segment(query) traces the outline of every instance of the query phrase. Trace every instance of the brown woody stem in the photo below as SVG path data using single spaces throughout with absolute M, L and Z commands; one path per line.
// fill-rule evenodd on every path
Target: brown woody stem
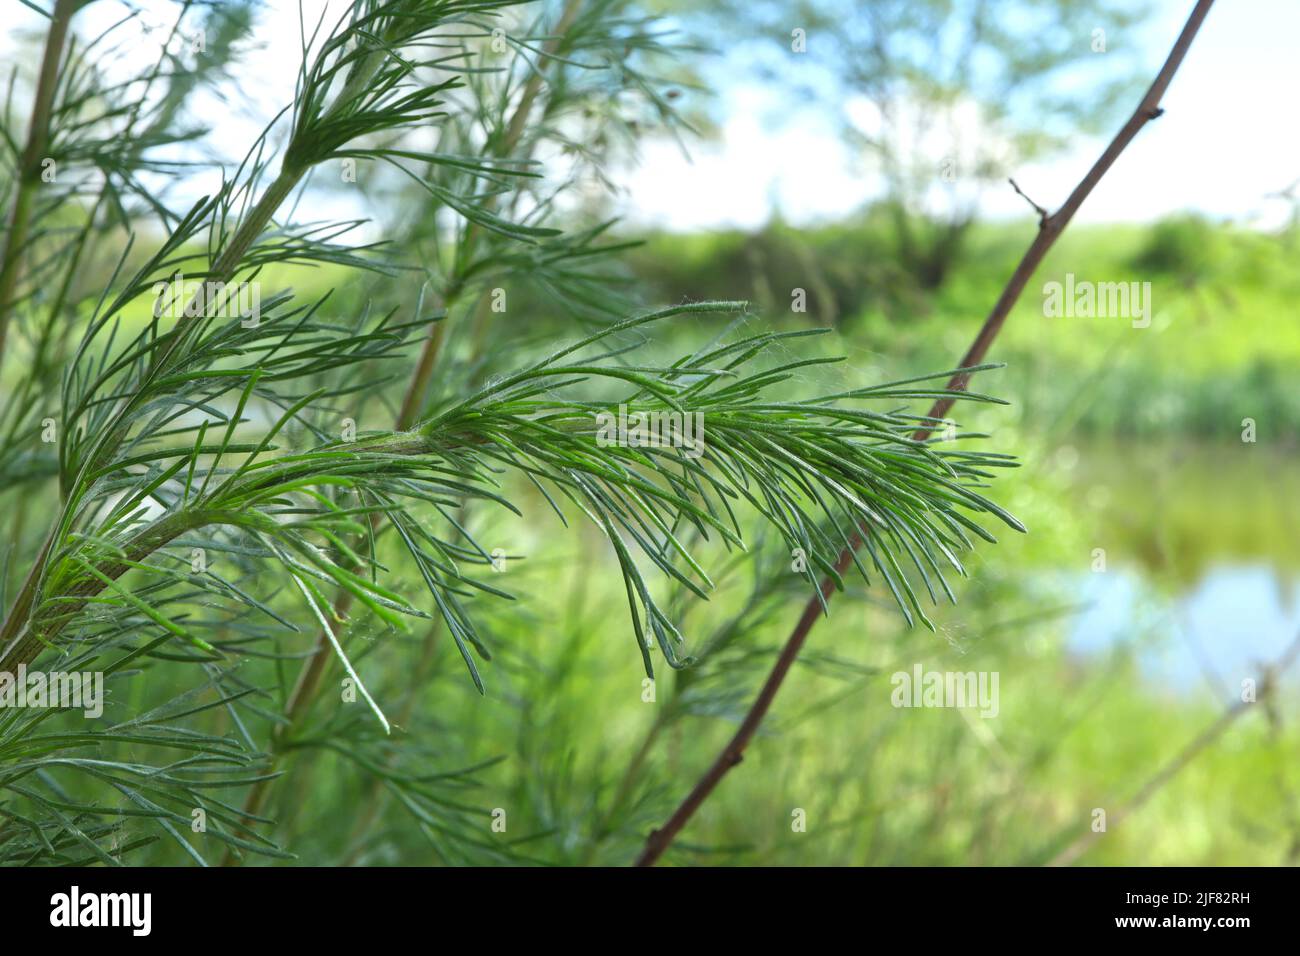
M 981 363 L 1038 265 L 1085 200 L 1127 146 L 1147 123 L 1161 115 L 1159 103 L 1214 1 L 1198 0 L 1165 62 L 1137 108 L 1058 211 L 1041 219 L 1039 231 L 1012 275 L 960 364 L 964 369 Z M 821 603 L 816 596 L 810 599 L 737 732 L 664 825 L 650 834 L 636 866 L 653 866 L 729 770 L 740 763 L 747 747 L 821 613 Z M 834 565 L 839 575 L 846 571 L 863 540 L 856 532 Z M 946 397 L 933 404 L 928 417 L 941 420 L 954 403 L 954 397 Z M 948 384 L 948 390 L 964 390 L 970 375 L 957 373 Z M 821 582 L 821 596 L 829 601 L 835 581 L 828 577 Z M 918 441 L 928 436 L 931 429 L 925 428 L 915 433 Z

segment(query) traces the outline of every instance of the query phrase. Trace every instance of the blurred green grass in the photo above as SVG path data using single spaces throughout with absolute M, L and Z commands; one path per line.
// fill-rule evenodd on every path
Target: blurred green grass
M 1293 442 L 1300 415 L 1300 395 L 1291 383 L 1300 361 L 1300 325 L 1294 321 L 1294 304 L 1300 292 L 1300 242 L 1294 234 L 1270 235 L 1182 216 L 1152 225 L 1072 226 L 1050 252 L 1008 320 L 990 358 L 1009 365 L 997 380 L 999 394 L 1017 401 L 1031 428 L 1066 424 L 1074 432 L 1104 436 L 1236 438 L 1244 416 L 1257 419 L 1262 441 Z M 880 225 L 869 218 L 861 223 L 800 231 L 777 223 L 757 235 L 730 233 L 653 238 L 632 257 L 632 271 L 664 299 L 750 297 L 761 314 L 831 324 L 841 329 L 851 349 L 876 357 L 898 374 L 948 367 L 961 355 L 1032 237 L 1035 225 L 1019 223 L 976 226 L 947 282 L 934 293 L 922 293 L 875 263 L 887 247 Z M 1136 329 L 1125 319 L 1046 318 L 1043 314 L 1043 284 L 1064 279 L 1066 272 L 1092 282 L 1151 282 L 1154 314 L 1150 328 Z M 808 315 L 791 316 L 791 289 L 807 292 Z

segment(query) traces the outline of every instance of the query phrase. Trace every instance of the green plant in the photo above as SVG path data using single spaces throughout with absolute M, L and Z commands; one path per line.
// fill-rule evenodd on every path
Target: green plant
M 927 621 L 920 591 L 952 597 L 943 569 L 964 574 L 960 556 L 988 518 L 1020 526 L 980 490 L 1009 457 L 912 437 L 937 421 L 906 410 L 914 400 L 997 401 L 931 384 L 936 375 L 809 395 L 799 376 L 831 359 L 787 355 L 806 333 L 754 330 L 739 301 L 632 311 L 603 262 L 620 249 L 599 226 L 564 233 L 534 153 L 611 119 L 565 119 L 616 89 L 637 93 L 661 122 L 674 122 L 665 97 L 637 64 L 668 52 L 653 23 L 615 0 L 568 0 L 553 20 L 518 0 L 356 0 L 336 22 L 306 22 L 296 96 L 215 193 L 174 212 L 149 188 L 154 148 L 194 136 L 175 130 L 181 98 L 214 67 L 185 67 L 170 54 L 129 83 L 87 96 L 93 71 L 69 27 L 79 3 L 58 2 L 44 62 L 62 82 L 33 109 L 33 140 L 64 169 L 52 185 L 33 177 L 32 150 L 7 144 L 14 209 L 6 248 L 1 467 L 13 527 L 0 640 L 0 673 L 43 662 L 64 671 L 102 671 L 113 692 L 111 718 L 94 731 L 57 709 L 0 711 L 0 858 L 10 863 L 121 862 L 164 833 L 195 862 L 295 853 L 292 791 L 323 754 L 344 754 L 408 808 L 438 855 L 449 861 L 528 858 L 519 846 L 484 842 L 461 795 L 483 768 L 432 769 L 386 742 L 392 711 L 362 672 L 377 655 L 411 656 L 400 637 L 415 624 L 427 633 L 411 671 L 417 683 L 437 633 L 449 635 L 479 690 L 492 641 L 479 622 L 511 596 L 485 577 L 496 558 L 473 525 L 545 501 L 561 526 L 581 514 L 597 530 L 628 601 L 627 634 L 648 676 L 658 654 L 674 669 L 692 663 L 651 574 L 703 600 L 714 585 L 698 554 L 708 541 L 742 549 L 759 521 L 808 559 L 802 573 L 814 585 L 859 528 L 874 529 L 856 570 L 889 590 L 904 615 Z M 350 243 L 346 227 L 300 223 L 291 212 L 310 176 L 346 162 L 399 169 L 424 195 L 419 220 L 394 243 Z M 492 322 L 501 282 L 532 286 L 593 330 L 560 347 L 513 340 Z M 599 415 L 623 407 L 633 413 L 704 417 L 704 447 L 604 441 Z M 276 270 L 305 266 L 367 275 L 338 294 L 300 302 L 287 289 L 262 294 L 255 315 L 231 310 L 239 290 Z M 82 258 L 126 228 L 133 233 L 100 291 L 77 287 Z M 321 707 L 323 681 L 333 668 L 368 709 L 365 721 Z M 654 339 L 661 326 L 690 319 L 707 343 L 666 358 Z M 212 7 L 228 58 L 249 22 L 247 8 Z M 133 256 L 139 217 L 122 198 L 144 198 L 159 237 L 142 260 Z M 184 275 L 198 280 L 175 317 L 158 308 L 158 291 Z M 70 232 L 51 212 L 62 203 L 78 218 Z M 578 149 L 579 163 L 600 164 L 601 150 Z M 420 145 L 432 125 L 440 145 Z

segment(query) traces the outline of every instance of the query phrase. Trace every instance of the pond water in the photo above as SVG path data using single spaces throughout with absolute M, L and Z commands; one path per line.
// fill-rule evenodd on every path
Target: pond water
M 1067 470 L 1071 499 L 1083 502 L 1105 490 L 1098 508 L 1084 505 L 1070 514 L 1092 541 L 1107 545 L 1110 566 L 1104 572 L 1074 571 L 1055 579 L 1083 609 L 1071 620 L 1068 646 L 1080 653 L 1094 653 L 1118 646 L 1131 646 L 1146 676 L 1172 689 L 1212 693 L 1225 701 L 1238 699 L 1243 677 L 1260 678 L 1260 664 L 1276 660 L 1300 632 L 1300 469 L 1289 451 L 1240 446 L 1200 447 L 1177 444 L 1161 447 L 1135 445 L 1081 450 L 1077 467 Z M 1291 668 L 1288 683 L 1300 687 L 1300 665 Z
M 1176 689 L 1206 688 L 1225 701 L 1237 698 L 1243 677 L 1259 678 L 1261 662 L 1275 661 L 1300 632 L 1300 579 L 1264 563 L 1219 565 L 1210 568 L 1193 588 L 1171 597 L 1157 591 L 1141 572 L 1119 569 L 1077 576 L 1074 590 L 1084 607 L 1074 618 L 1070 631 L 1070 648 L 1080 653 L 1094 653 L 1120 644 L 1132 646 L 1142 669 L 1149 678 Z M 1288 683 L 1295 684 L 1298 678 L 1293 667 Z

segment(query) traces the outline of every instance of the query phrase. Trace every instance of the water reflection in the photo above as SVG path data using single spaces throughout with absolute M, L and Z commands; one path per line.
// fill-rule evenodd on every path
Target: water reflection
M 1114 568 L 1104 573 L 1088 573 L 1074 578 L 1074 591 L 1083 607 L 1071 626 L 1070 648 L 1079 653 L 1096 654 L 1117 645 L 1132 646 L 1145 676 L 1179 691 L 1208 691 L 1224 701 L 1238 698 L 1243 677 L 1260 678 L 1259 664 L 1277 658 L 1300 630 L 1300 578 L 1265 564 L 1238 564 L 1212 566 L 1190 590 L 1171 597 L 1150 586 L 1145 577 L 1136 571 Z M 1297 675 L 1290 674 L 1288 683 L 1297 684 Z

